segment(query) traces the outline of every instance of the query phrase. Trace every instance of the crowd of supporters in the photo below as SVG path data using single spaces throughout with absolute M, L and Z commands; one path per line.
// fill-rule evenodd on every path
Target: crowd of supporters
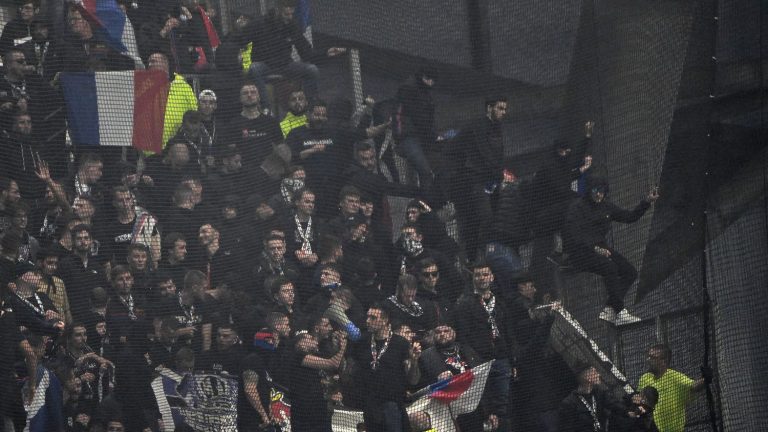
M 456 419 L 461 431 L 501 430 L 604 431 L 609 414 L 624 431 L 656 430 L 650 415 L 658 395 L 647 389 L 630 399 L 604 402 L 593 368 L 573 372 L 546 342 L 559 304 L 557 291 L 539 293 L 520 256 L 520 247 L 544 238 L 545 250 L 534 251 L 532 262 L 548 259 L 604 276 L 610 299 L 599 318 L 618 325 L 638 320 L 624 308 L 623 297 L 637 276 L 634 267 L 604 240 L 612 221 L 633 222 L 659 197 L 655 189 L 630 212 L 606 202 L 607 182 L 593 175 L 588 148 L 593 123 L 586 124 L 584 141 L 556 143 L 549 161 L 530 179 L 522 179 L 514 160 L 504 159 L 502 124 L 508 111 L 505 97 L 487 98 L 484 114 L 453 134 L 436 131 L 433 89 L 440 71 L 424 66 L 387 101 L 368 99 L 359 108 L 346 100 L 319 100 L 318 67 L 346 53 L 345 48 L 313 46 L 301 31 L 291 0 L 282 0 L 264 17 L 234 14 L 230 32 L 223 34 L 216 8 L 199 0 L 118 1 L 137 43 L 127 54 L 106 43 L 77 1 L 45 11 L 37 1 L 23 1 L 0 37 L 4 79 L 0 81 L 0 283 L 3 305 L 0 321 L 0 430 L 21 431 L 30 421 L 29 406 L 37 396 L 48 411 L 38 431 L 125 431 L 174 430 L 163 423 L 150 384 L 162 368 L 182 374 L 200 370 L 237 378 L 240 390 L 237 406 L 239 431 L 281 429 L 270 407 L 272 388 L 283 388 L 291 402 L 292 431 L 330 431 L 332 410 L 343 407 L 364 411 L 366 423 L 357 430 L 426 430 L 433 426 L 425 413 L 405 414 L 409 393 L 493 360 L 479 408 Z M 70 142 L 60 76 L 68 72 L 132 70 L 143 67 L 164 71 L 171 82 L 163 127 L 164 150 L 158 154 Z M 441 209 L 449 202 L 455 206 L 460 236 L 449 235 Z M 402 225 L 395 226 L 388 196 L 408 198 Z M 400 171 L 393 154 L 405 160 L 410 178 Z M 193 74 L 204 89 L 195 94 L 188 80 Z M 657 347 L 653 353 L 663 357 L 669 367 L 670 352 Z M 702 388 L 680 377 L 680 387 Z M 131 122 L 122 117 L 102 121 Z

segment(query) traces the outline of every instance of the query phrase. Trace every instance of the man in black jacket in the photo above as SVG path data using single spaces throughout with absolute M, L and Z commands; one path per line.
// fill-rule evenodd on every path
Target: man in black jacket
M 237 333 L 237 329 L 231 324 L 225 322 L 219 325 L 216 331 L 216 343 L 213 349 L 203 352 L 196 360 L 196 368 L 206 371 L 210 371 L 220 374 L 226 374 L 232 376 L 239 376 L 241 363 L 246 354 L 243 346 Z
M 401 323 L 407 325 L 417 335 L 421 337 L 428 331 L 434 328 L 437 323 L 438 317 L 438 311 L 432 302 L 423 298 L 417 300 L 416 295 L 417 295 L 418 283 L 416 277 L 409 274 L 405 274 L 400 276 L 398 280 L 395 294 L 387 298 L 384 304 L 388 309 L 390 314 L 395 322 Z
M 47 19 L 37 16 L 32 21 L 32 29 L 31 38 L 23 38 L 29 40 L 16 47 L 24 52 L 29 65 L 33 67 L 37 74 L 47 82 L 51 82 L 54 77 L 47 69 L 48 66 L 55 50 L 55 38 L 53 34 L 52 24 Z
M 0 37 L 0 55 L 4 55 L 7 51 L 32 39 L 33 28 L 32 23 L 39 10 L 39 1 L 29 1 L 19 1 L 18 14 L 16 17 L 6 24 Z
M 205 62 L 210 62 L 213 58 L 213 54 L 202 17 L 192 1 L 158 1 L 153 5 L 146 5 L 142 8 L 145 15 L 140 19 L 134 21 L 139 27 L 136 35 L 138 47 L 142 58 L 147 58 L 155 51 L 160 51 L 168 54 L 168 60 L 173 70 L 182 73 L 191 73 L 200 69 Z
M 339 182 L 335 174 L 342 170 L 349 164 L 354 142 L 365 139 L 367 135 L 362 131 L 328 126 L 327 105 L 317 99 L 307 111 L 308 125 L 292 129 L 285 141 L 291 151 L 293 162 L 303 166 L 306 173 L 306 185 L 312 189 L 317 195 L 319 207 L 318 211 L 321 217 L 328 217 L 332 212 L 332 205 L 335 201 L 343 184 Z
M 472 266 L 473 277 L 470 290 L 460 297 L 454 310 L 454 319 L 458 341 L 474 349 L 482 362 L 495 360 L 489 373 L 486 385 L 486 394 L 491 405 L 490 409 L 500 417 L 500 430 L 504 431 L 509 430 L 509 414 L 508 407 L 510 384 L 512 373 L 511 359 L 514 345 L 509 318 L 504 300 L 495 293 L 494 276 L 487 262 L 479 261 Z
M 406 205 L 406 218 L 407 222 L 417 224 L 424 235 L 424 246 L 434 249 L 442 250 L 447 255 L 454 256 L 459 252 L 459 248 L 457 244 L 448 234 L 445 223 L 441 220 L 433 209 L 423 200 L 413 199 Z
M 529 269 L 540 283 L 539 289 L 552 293 L 555 291 L 555 284 L 550 281 L 551 268 L 549 263 L 563 264 L 562 247 L 561 243 L 563 226 L 568 208 L 572 201 L 580 197 L 573 186 L 581 178 L 591 175 L 592 157 L 585 153 L 590 144 L 594 122 L 588 120 L 584 127 L 584 138 L 578 143 L 573 143 L 567 140 L 556 140 L 550 154 L 541 167 L 536 172 L 528 189 L 528 214 L 526 218 L 530 223 L 534 237 Z
M 249 174 L 249 180 L 259 187 L 255 191 L 260 192 L 271 183 L 261 166 L 283 139 L 278 121 L 271 116 L 264 114 L 263 103 L 266 98 L 255 83 L 247 82 L 240 87 L 239 94 L 239 99 L 242 110 L 239 114 L 231 117 L 223 132 L 222 140 L 229 145 L 235 145 L 241 153 L 243 171 Z
M 305 318 L 299 309 L 294 284 L 291 280 L 284 276 L 274 276 L 267 279 L 265 283 L 265 289 L 270 296 L 257 307 L 257 311 L 263 316 L 267 316 L 271 312 L 279 312 L 288 317 L 292 329 L 299 330 L 305 323 Z
M 103 208 L 108 202 L 107 189 L 102 178 L 104 174 L 104 163 L 101 156 L 95 153 L 86 153 L 81 155 L 78 159 L 76 172 L 68 178 L 64 179 L 60 181 L 65 189 L 68 197 L 75 197 L 80 195 L 90 197 L 93 204 L 98 210 Z
M 243 71 L 241 52 L 248 44 L 253 32 L 253 17 L 243 11 L 234 20 L 232 27 L 228 34 L 224 35 L 219 46 L 216 51 L 216 69 L 213 73 L 215 78 L 214 83 L 214 89 L 217 96 L 217 101 L 219 118 L 223 121 L 238 110 L 237 102 L 239 85 L 242 79 Z M 219 142 L 224 141 L 220 137 Z M 212 133 L 215 139 L 216 134 Z M 209 133 L 213 132 L 209 128 Z
M 3 57 L 5 72 L 4 80 L 0 80 L 0 98 L 14 103 L 21 113 L 28 113 L 36 126 L 35 137 L 49 140 L 60 127 L 64 127 L 63 120 L 53 116 L 57 110 L 63 107 L 64 103 L 59 92 L 53 88 L 39 76 L 35 72 L 35 67 L 28 64 L 27 56 L 21 48 L 12 48 L 7 51 Z M 54 144 L 64 146 L 63 141 Z
M 277 423 L 270 409 L 270 394 L 281 383 L 279 370 L 283 368 L 284 348 L 291 330 L 288 318 L 279 312 L 272 312 L 266 318 L 267 326 L 259 330 L 252 338 L 253 347 L 241 363 L 241 372 L 238 402 L 238 430 L 246 432 L 254 432 L 264 430 L 275 430 L 268 427 Z
M 256 265 L 253 270 L 253 278 L 254 286 L 258 288 L 252 294 L 257 302 L 262 302 L 265 300 L 271 300 L 268 295 L 268 287 L 265 287 L 265 282 L 270 278 L 278 276 L 284 277 L 293 282 L 298 282 L 300 277 L 300 269 L 292 256 L 286 256 L 287 249 L 284 236 L 273 234 L 267 237 L 264 241 L 264 249 L 256 259 Z M 304 298 L 299 301 L 305 301 L 308 299 Z M 260 290 L 263 286 L 267 290 Z
M 145 299 L 133 292 L 134 278 L 127 266 L 117 265 L 110 271 L 110 278 L 113 294 L 108 302 L 105 316 L 110 339 L 113 343 L 123 345 L 129 342 L 139 342 L 146 332 L 141 333 L 142 330 L 147 328 Z
M 4 131 L 4 135 L 0 140 L 0 150 L 4 158 L 4 172 L 16 181 L 21 192 L 25 197 L 37 199 L 45 195 L 45 183 L 38 178 L 37 174 L 41 160 L 46 160 L 49 152 L 46 147 L 32 137 L 32 120 L 29 114 L 19 110 L 13 113 L 9 130 Z M 0 84 L 0 94 L 4 90 Z M 62 150 L 61 155 L 63 160 L 64 153 Z M 54 166 L 62 166 L 54 162 Z
M 436 308 L 438 316 L 447 316 L 461 293 L 463 289 L 459 283 L 453 284 L 446 281 L 447 278 L 441 277 L 440 268 L 436 260 L 430 256 L 418 262 L 418 271 L 419 289 L 416 298 L 428 300 L 434 304 Z
M 585 140 L 577 146 L 565 141 L 556 141 L 553 146 L 553 150 L 551 156 L 535 174 L 532 186 L 535 196 L 531 203 L 536 222 L 535 231 L 538 236 L 550 235 L 560 230 L 570 202 L 579 197 L 578 193 L 572 189 L 572 182 L 588 172 L 592 166 L 592 158 L 589 154 L 581 158 L 581 151 L 588 146 L 591 138 L 592 121 L 585 125 Z
M 558 411 L 559 415 L 559 432 L 603 432 L 607 430 L 607 421 L 611 413 L 618 415 L 626 415 L 627 409 L 621 401 L 613 399 L 601 385 L 601 378 L 597 370 L 593 367 L 585 367 L 577 374 L 578 388 L 562 400 Z
M 393 126 L 395 134 L 398 139 L 398 149 L 419 176 L 420 185 L 426 189 L 430 188 L 434 179 L 434 174 L 425 153 L 429 148 L 433 147 L 437 136 L 435 131 L 434 118 L 435 106 L 432 96 L 432 90 L 437 77 L 437 71 L 431 68 L 422 68 L 414 74 L 413 81 L 405 84 L 398 89 L 397 98 L 398 106 Z
M 311 62 L 318 57 L 310 43 L 303 34 L 294 16 L 296 5 L 296 0 L 280 0 L 277 8 L 271 11 L 257 27 L 258 29 L 253 36 L 253 47 L 251 53 L 252 62 L 248 74 L 256 82 L 261 94 L 266 95 L 266 87 L 265 78 L 271 73 L 281 73 L 302 78 L 304 90 L 308 97 L 313 99 L 317 94 L 317 85 L 318 67 Z M 336 56 L 344 53 L 347 49 L 334 47 L 328 49 L 326 53 L 328 57 Z M 292 51 L 295 46 L 301 61 L 292 61 Z
M 55 60 L 48 69 L 51 74 L 58 72 L 112 71 L 133 70 L 136 66 L 132 59 L 118 52 L 97 37 L 92 26 L 78 9 L 70 9 L 67 16 L 67 20 L 70 32 L 60 39 L 61 43 L 56 46 Z
M 59 267 L 59 275 L 64 282 L 68 292 L 72 316 L 75 321 L 83 321 L 88 316 L 89 306 L 89 293 L 96 287 L 103 286 L 106 282 L 104 271 L 105 262 L 100 255 L 94 253 L 94 242 L 91 228 L 81 224 L 72 228 L 70 232 L 73 245 L 72 253 L 63 257 Z
M 365 198 L 366 202 L 372 203 L 372 212 L 370 216 L 371 222 L 369 226 L 377 243 L 382 249 L 380 257 L 381 261 L 388 261 L 395 258 L 395 251 L 390 247 L 392 236 L 392 222 L 390 216 L 387 196 L 415 197 L 420 193 L 416 187 L 389 181 L 377 168 L 376 150 L 370 141 L 362 141 L 354 144 L 354 162 L 344 171 L 343 175 L 346 180 L 345 184 L 351 185 L 357 188 Z M 382 276 L 383 283 L 394 283 L 394 274 L 385 271 Z
M 481 364 L 478 354 L 470 347 L 456 342 L 456 333 L 452 325 L 447 322 L 441 322 L 434 329 L 435 345 L 424 351 L 420 359 L 421 376 L 422 380 L 419 387 L 423 387 L 441 380 L 449 379 L 453 376 L 463 373 Z M 483 424 L 485 408 L 482 403 L 475 411 L 457 417 L 456 421 L 462 431 L 478 431 L 483 430 Z M 488 413 L 488 424 L 495 424 L 498 420 L 494 413 Z M 437 429 L 439 425 L 431 425 Z
M 358 342 L 352 345 L 349 353 L 359 366 L 355 377 L 357 384 L 363 388 L 377 390 L 365 392 L 364 401 L 364 417 L 367 431 L 391 432 L 406 430 L 407 414 L 405 410 L 406 390 L 408 386 L 417 384 L 420 378 L 419 359 L 422 350 L 418 342 L 410 343 L 400 336 L 393 333 L 389 314 L 385 308 L 380 305 L 373 305 L 367 312 L 366 323 L 368 331 Z
M 396 263 L 401 274 L 406 273 L 417 274 L 420 268 L 420 261 L 430 258 L 434 260 L 438 265 L 442 278 L 446 281 L 449 286 L 453 287 L 461 283 L 461 277 L 449 258 L 440 250 L 428 248 L 424 246 L 423 241 L 424 236 L 417 225 L 410 223 L 405 223 L 401 228 L 401 234 L 396 244 L 397 248 L 400 253 Z
M 9 391 L 17 385 L 16 376 L 16 362 L 18 353 L 23 352 L 28 361 L 27 365 L 29 376 L 33 375 L 35 367 L 35 362 L 31 361 L 35 356 L 28 341 L 21 333 L 14 308 L 3 296 L 0 300 L 0 388 L 7 389 L 0 394 L 0 419 L 4 422 L 9 421 L 14 425 L 0 430 L 17 430 L 23 430 L 26 422 L 26 413 L 22 401 L 22 391 Z M 1 291 L 5 291 L 7 287 L 3 286 Z
M 171 278 L 176 287 L 183 287 L 184 279 L 185 275 L 188 270 L 188 263 L 186 262 L 187 250 L 187 242 L 185 237 L 181 233 L 175 232 L 170 232 L 163 240 L 163 250 L 162 259 L 159 265 L 158 271 L 162 273 L 167 273 Z
M 8 288 L 13 294 L 8 295 L 7 301 L 13 309 L 18 325 L 26 327 L 31 334 L 44 335 L 56 337 L 64 331 L 65 325 L 62 317 L 56 309 L 51 299 L 45 294 L 41 292 L 36 292 L 36 287 L 42 276 L 32 265 L 21 264 L 17 266 L 17 277 L 15 281 L 8 284 Z
M 465 372 L 474 367 L 480 365 L 482 361 L 477 353 L 469 346 L 456 342 L 456 333 L 453 325 L 446 321 L 439 323 L 434 329 L 435 345 L 424 351 L 420 359 L 421 375 L 422 380 L 419 386 L 425 386 Z
M 603 178 L 593 177 L 590 182 L 589 194 L 582 199 L 573 202 L 568 210 L 563 238 L 563 247 L 576 270 L 603 275 L 608 293 L 607 305 L 600 314 L 599 318 L 615 325 L 623 325 L 641 320 L 630 314 L 624 307 L 623 299 L 637 276 L 637 271 L 629 261 L 608 245 L 605 239 L 613 221 L 628 223 L 636 222 L 659 197 L 656 187 L 632 210 L 624 210 L 607 201 L 608 184 Z
M 508 297 L 508 310 L 511 324 L 518 344 L 517 357 L 518 378 L 513 384 L 511 392 L 516 424 L 515 430 L 545 430 L 550 418 L 554 417 L 559 403 L 572 389 L 572 373 L 559 355 L 548 344 L 550 330 L 555 317 L 555 311 L 561 310 L 560 302 L 540 305 L 536 302 L 537 289 L 530 274 L 524 273 L 517 276 L 510 290 L 514 290 Z
M 167 145 L 170 146 L 177 143 L 182 143 L 186 145 L 190 151 L 190 158 L 193 163 L 199 166 L 203 174 L 213 170 L 215 150 L 213 144 L 213 140 L 207 129 L 203 126 L 203 114 L 195 110 L 189 110 L 184 113 L 181 126 L 176 134 L 168 141 Z
M 507 113 L 507 100 L 503 97 L 494 97 L 485 101 L 486 115 L 482 118 L 472 122 L 461 131 L 456 141 L 461 148 L 462 156 L 458 176 L 463 178 L 455 197 L 461 232 L 465 242 L 468 256 L 472 257 L 474 252 L 480 245 L 481 228 L 492 220 L 491 197 L 502 181 L 504 154 L 502 122 Z
M 347 179 L 346 183 L 355 187 L 367 196 L 368 200 L 373 203 L 373 219 L 378 222 L 382 222 L 384 218 L 388 218 L 384 211 L 385 206 L 384 202 L 385 196 L 416 197 L 420 191 L 414 187 L 391 182 L 377 169 L 376 151 L 372 143 L 368 141 L 361 141 L 354 144 L 354 162 L 344 171 L 343 175 Z
M 485 256 L 495 274 L 497 284 L 504 290 L 513 289 L 513 279 L 524 269 L 520 257 L 520 247 L 531 239 L 531 228 L 528 201 L 529 185 L 522 182 L 517 176 L 514 168 L 508 167 L 503 170 L 503 179 L 498 189 L 498 196 L 496 202 L 496 208 L 483 240 Z

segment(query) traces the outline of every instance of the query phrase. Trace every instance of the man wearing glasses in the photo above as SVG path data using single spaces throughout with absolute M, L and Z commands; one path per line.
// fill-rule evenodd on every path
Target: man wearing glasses
M 419 262 L 418 280 L 419 284 L 417 295 L 417 301 L 421 301 L 426 300 L 437 307 L 437 313 L 438 317 L 447 317 L 449 310 L 455 299 L 452 300 L 449 293 L 454 293 L 457 297 L 462 287 L 451 287 L 441 278 L 439 266 L 435 260 L 430 257 Z
M 62 176 L 66 158 L 64 150 L 63 134 L 58 135 L 53 132 L 63 129 L 63 117 L 57 114 L 63 105 L 60 95 L 37 74 L 35 66 L 29 65 L 23 51 L 19 48 L 10 48 L 3 57 L 5 73 L 0 82 L 0 111 L 9 112 L 13 115 L 13 124 L 7 136 L 3 140 L 2 146 L 14 153 L 2 152 L 19 158 L 18 164 L 10 163 L 6 165 L 23 171 L 33 187 L 42 185 L 35 173 L 39 163 L 34 158 L 40 158 L 47 162 L 52 169 L 51 173 L 55 176 Z M 34 196 L 42 195 L 43 191 L 30 191 L 27 184 L 23 184 L 22 191 Z M 51 145 L 42 145 L 46 142 Z
M 31 113 L 33 121 L 39 126 L 50 109 L 50 104 L 55 103 L 54 92 L 35 72 L 35 67 L 27 64 L 25 53 L 19 49 L 12 48 L 5 53 L 3 59 L 5 74 L 0 81 L 0 99 L 5 103 L 11 103 L 15 106 L 2 108 L 11 111 L 16 110 L 23 113 Z

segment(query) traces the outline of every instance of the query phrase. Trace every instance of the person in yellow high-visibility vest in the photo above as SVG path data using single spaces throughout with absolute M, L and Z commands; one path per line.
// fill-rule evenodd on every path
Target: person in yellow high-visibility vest
M 289 109 L 282 121 L 280 123 L 280 127 L 284 137 L 287 137 L 292 130 L 302 126 L 306 126 L 308 122 L 306 113 L 308 105 L 307 99 L 303 90 L 295 90 L 290 93 L 288 103 Z
M 244 75 L 249 70 L 252 62 L 251 56 L 253 47 L 253 42 L 248 42 L 244 48 L 240 50 L 242 66 Z
M 665 344 L 658 344 L 649 348 L 647 360 L 649 371 L 640 377 L 638 388 L 652 387 L 657 390 L 659 397 L 658 402 L 653 413 L 653 419 L 660 432 L 681 432 L 685 429 L 686 419 L 686 407 L 695 397 L 695 393 L 702 391 L 706 388 L 706 378 L 702 377 L 696 380 L 670 368 L 671 356 L 671 348 Z

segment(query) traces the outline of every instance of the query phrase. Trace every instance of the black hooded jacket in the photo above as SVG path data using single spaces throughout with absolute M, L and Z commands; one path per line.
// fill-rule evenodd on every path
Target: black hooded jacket
M 432 96 L 432 88 L 423 83 L 423 75 L 431 76 L 420 71 L 416 75 L 413 80 L 405 84 L 398 89 L 397 100 L 399 104 L 394 123 L 394 130 L 400 139 L 411 137 L 418 138 L 425 146 L 434 143 L 436 137 L 434 121 L 435 105 Z
M 457 139 L 464 152 L 464 173 L 472 184 L 482 184 L 501 181 L 504 157 L 502 123 L 491 121 L 488 117 L 484 117 L 471 123 L 461 131 Z
M 581 161 L 572 154 L 565 156 L 559 156 L 555 150 L 549 160 L 536 173 L 533 180 L 532 188 L 536 197 L 534 210 L 537 211 L 545 208 L 553 204 L 566 202 L 578 196 L 571 189 L 571 182 L 579 178 L 581 173 L 579 169 Z
M 601 388 L 595 388 L 590 394 L 581 394 L 575 391 L 568 395 L 560 404 L 558 411 L 559 423 L 561 432 L 581 432 L 606 431 L 607 421 L 611 413 L 621 414 L 626 410 L 621 401 L 613 399 L 609 393 Z M 590 405 L 594 401 L 596 411 L 596 415 L 600 425 L 599 429 L 595 427 L 594 418 L 584 401 Z
M 31 38 L 32 32 L 32 24 L 24 22 L 20 17 L 17 17 L 6 24 L 0 37 L 0 55 L 4 55 L 9 50 L 20 44 L 26 38 Z
M 303 62 L 312 63 L 316 56 L 311 46 L 304 36 L 295 20 L 285 23 L 276 12 L 272 11 L 264 18 L 263 22 L 256 26 L 256 30 L 253 36 L 253 45 L 251 56 L 252 62 L 263 62 L 273 68 L 282 68 L 292 63 L 291 53 L 294 46 Z
M 565 252 L 574 253 L 592 251 L 596 245 L 605 246 L 605 238 L 611 227 L 611 222 L 633 223 L 642 217 L 650 206 L 649 201 L 643 200 L 632 210 L 625 210 L 604 199 L 599 204 L 594 201 L 589 193 L 584 198 L 574 201 L 569 207 L 566 218 L 566 225 L 563 235 L 563 246 Z M 596 179 L 591 182 L 591 186 L 606 186 L 604 180 Z
M 517 248 L 531 239 L 531 220 L 529 210 L 529 203 L 530 185 L 517 181 L 512 183 L 503 183 L 499 191 L 496 210 L 493 217 L 488 235 L 488 240 L 497 241 L 509 246 Z
M 483 362 L 495 359 L 501 359 L 514 358 L 516 346 L 510 320 L 504 300 L 500 296 L 495 294 L 495 300 L 494 317 L 499 333 L 497 337 L 493 337 L 488 313 L 483 305 L 483 301 L 478 294 L 469 292 L 460 297 L 454 309 L 453 319 L 457 335 L 457 341 L 474 349 Z
M 39 152 L 44 148 L 40 148 L 28 137 L 14 132 L 10 132 L 0 139 L 0 150 L 3 156 L 7 175 L 17 181 L 20 190 L 23 195 L 36 198 L 42 196 L 45 190 L 45 184 L 37 178 L 35 171 L 38 165 L 38 157 L 46 161 L 46 155 Z

